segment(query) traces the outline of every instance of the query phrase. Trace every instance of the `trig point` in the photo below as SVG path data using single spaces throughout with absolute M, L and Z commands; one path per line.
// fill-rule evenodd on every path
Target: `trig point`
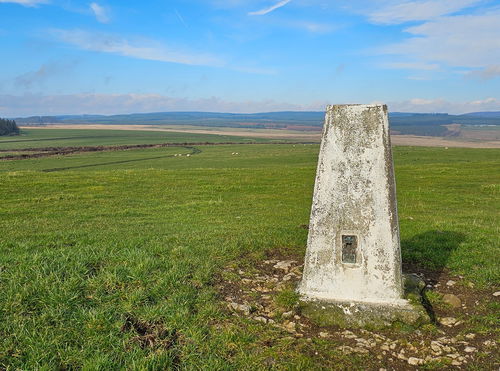
M 341 323 L 363 325 L 374 321 L 389 323 L 395 320 L 406 320 L 415 309 L 404 298 L 395 184 L 389 130 L 387 107 L 383 105 L 334 105 L 327 107 L 316 177 L 303 277 L 299 290 L 304 301 L 318 304 L 315 308 L 324 310 L 326 306 L 340 308 L 345 316 Z M 329 317 L 324 312 L 322 317 Z

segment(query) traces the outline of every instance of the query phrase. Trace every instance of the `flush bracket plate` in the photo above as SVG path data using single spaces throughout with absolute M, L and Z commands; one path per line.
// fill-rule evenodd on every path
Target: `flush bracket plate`
M 356 265 L 360 264 L 361 260 L 361 255 L 360 250 L 358 244 L 358 240 L 359 240 L 357 235 L 352 233 L 341 233 L 341 248 L 340 255 L 342 264 L 352 265 Z

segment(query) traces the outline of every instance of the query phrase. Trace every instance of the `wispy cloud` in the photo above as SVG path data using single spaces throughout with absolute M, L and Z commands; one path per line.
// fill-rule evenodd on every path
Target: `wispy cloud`
M 315 22 L 305 21 L 299 21 L 295 22 L 290 23 L 293 27 L 300 28 L 312 33 L 323 34 L 329 33 L 335 30 L 337 27 L 333 25 L 329 24 Z
M 454 13 L 471 6 L 478 4 L 482 0 L 430 0 L 426 1 L 411 1 L 401 2 L 399 1 L 391 3 L 380 9 L 374 10 L 370 12 L 369 16 L 370 22 L 382 24 L 398 24 L 410 21 L 421 21 L 434 19 L 438 17 Z
M 398 111 L 401 112 L 437 112 L 455 114 L 459 114 L 482 111 L 500 111 L 500 99 L 491 97 L 483 99 L 459 102 L 450 101 L 442 98 L 430 99 L 418 98 L 410 99 L 405 101 L 393 102 L 388 102 L 389 109 L 394 112 Z
M 100 23 L 107 23 L 111 20 L 106 9 L 97 3 L 96 2 L 92 2 L 89 6 L 91 10 L 96 18 Z
M 383 64 L 383 67 L 393 69 L 398 69 L 419 70 L 427 70 L 425 71 L 435 70 L 439 69 L 439 64 L 434 63 L 416 62 L 389 62 L 391 63 L 387 63 Z
M 480 14 L 476 14 L 449 16 L 445 16 L 403 30 L 411 36 L 402 42 L 382 47 L 379 52 L 390 55 L 392 60 L 398 57 L 411 62 L 416 67 L 420 65 L 423 69 L 436 64 L 447 67 L 462 68 L 486 68 L 497 65 L 500 58 L 500 38 L 496 35 L 500 35 L 500 10 L 496 9 L 488 11 L 484 11 Z M 493 68 L 487 71 L 488 76 L 497 70 Z
M 233 64 L 229 64 L 221 58 L 207 53 L 203 53 L 180 50 L 169 47 L 163 43 L 156 40 L 142 38 L 128 39 L 115 35 L 104 33 L 95 33 L 82 30 L 67 30 L 55 29 L 50 32 L 59 40 L 65 43 L 75 46 L 80 49 L 98 52 L 114 54 L 139 59 L 190 65 L 218 67 L 223 67 L 228 69 L 245 73 L 269 75 L 276 74 L 276 70 L 271 68 L 264 68 L 256 66 L 249 66 Z
M 35 7 L 42 4 L 46 4 L 49 3 L 49 0 L 0 0 L 0 3 L 13 3 L 22 5 L 28 7 Z
M 179 20 L 184 26 L 184 27 L 188 28 L 188 26 L 181 14 L 179 13 L 177 9 L 174 9 L 174 11 L 176 15 Z
M 225 112 L 243 113 L 291 110 L 310 110 L 312 107 L 267 100 L 231 101 L 217 97 L 194 99 L 173 97 L 157 94 L 77 94 L 55 95 L 27 94 L 18 96 L 10 95 L 0 95 L 0 116 L 13 117 L 37 115 L 82 114 L 116 114 L 167 111 L 192 111 Z
M 54 95 L 31 94 L 19 95 L 0 95 L 0 116 L 14 117 L 38 115 L 81 114 L 117 114 L 168 111 L 196 111 L 246 113 L 293 110 L 298 111 L 323 111 L 327 102 L 312 102 L 304 104 L 294 104 L 281 102 L 270 99 L 239 101 L 232 101 L 217 97 L 194 99 L 173 97 L 157 94 L 76 94 Z M 440 98 L 432 99 L 416 98 L 403 101 L 388 102 L 391 111 L 408 112 L 446 112 L 452 114 L 456 114 L 481 111 L 500 111 L 500 99 L 489 97 L 484 99 L 458 102 Z
M 265 15 L 270 13 L 277 9 L 278 9 L 288 4 L 292 0 L 284 0 L 280 1 L 274 5 L 257 11 L 250 12 L 247 14 L 253 16 L 258 15 Z
M 471 71 L 467 73 L 466 72 L 466 77 L 473 78 L 477 78 L 483 80 L 489 80 L 498 77 L 500 77 L 500 65 L 491 65 L 479 70 Z
M 129 40 L 119 36 L 102 33 L 94 33 L 81 30 L 65 30 L 57 29 L 52 31 L 52 34 L 61 41 L 85 50 L 108 53 L 140 59 L 183 64 L 190 65 L 221 66 L 226 64 L 218 57 L 206 54 L 177 50 L 166 45 L 158 41 L 147 39 L 141 39 Z

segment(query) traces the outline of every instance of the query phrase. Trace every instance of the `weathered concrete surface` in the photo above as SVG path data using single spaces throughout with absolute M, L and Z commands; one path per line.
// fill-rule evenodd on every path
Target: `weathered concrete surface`
M 429 318 L 424 308 L 418 305 L 393 305 L 353 302 L 349 303 L 345 302 L 338 302 L 310 301 L 301 304 L 301 313 L 319 326 L 337 326 L 346 328 L 359 327 L 380 328 L 389 327 L 399 322 L 417 327 L 430 322 Z
M 343 303 L 377 304 L 397 306 L 404 310 L 411 308 L 403 296 L 400 244 L 394 178 L 386 105 L 334 105 L 327 108 L 316 178 L 303 278 L 298 289 L 304 300 Z
M 301 313 L 320 326 L 360 327 L 381 328 L 387 327 L 398 323 L 402 323 L 413 326 L 415 328 L 431 322 L 431 318 L 422 304 L 425 299 L 425 282 L 419 277 L 413 274 L 405 274 L 403 279 L 404 285 L 404 298 L 409 299 L 397 304 L 359 302 L 312 300 L 301 302 Z

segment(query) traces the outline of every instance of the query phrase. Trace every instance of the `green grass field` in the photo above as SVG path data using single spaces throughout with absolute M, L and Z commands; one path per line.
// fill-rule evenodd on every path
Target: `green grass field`
M 300 226 L 308 223 L 319 146 L 298 144 L 256 144 L 246 145 L 197 146 L 202 152 L 186 157 L 186 148 L 160 148 L 76 154 L 68 156 L 0 162 L 0 369 L 260 369 L 272 358 L 272 367 L 280 369 L 309 369 L 330 368 L 363 369 L 370 355 L 343 355 L 324 339 L 290 341 L 279 329 L 229 315 L 221 303 L 215 284 L 226 266 L 246 260 L 258 263 L 267 251 L 278 249 L 300 255 L 304 253 L 307 231 Z M 396 147 L 394 151 L 403 257 L 404 262 L 433 270 L 446 270 L 462 276 L 480 290 L 489 290 L 500 285 L 499 248 L 500 150 Z M 82 130 L 71 134 L 54 130 L 33 130 L 20 137 L 1 138 L 0 149 L 11 149 L 61 145 L 97 145 L 199 141 L 235 141 L 235 137 L 226 138 L 150 132 L 125 132 L 123 137 L 117 134 Z M 138 335 L 126 325 L 132 317 L 164 329 L 163 337 L 169 346 L 142 346 L 133 340 Z M 497 307 L 489 307 L 488 318 L 498 314 Z M 486 333 L 496 331 L 490 320 Z
M 139 144 L 154 144 L 168 142 L 176 143 L 189 142 L 262 142 L 266 139 L 252 139 L 240 137 L 217 135 L 193 134 L 169 132 L 147 131 L 117 130 L 67 129 L 23 129 L 20 136 L 0 136 L 0 149 L 14 149 L 70 146 L 101 146 L 116 145 Z

